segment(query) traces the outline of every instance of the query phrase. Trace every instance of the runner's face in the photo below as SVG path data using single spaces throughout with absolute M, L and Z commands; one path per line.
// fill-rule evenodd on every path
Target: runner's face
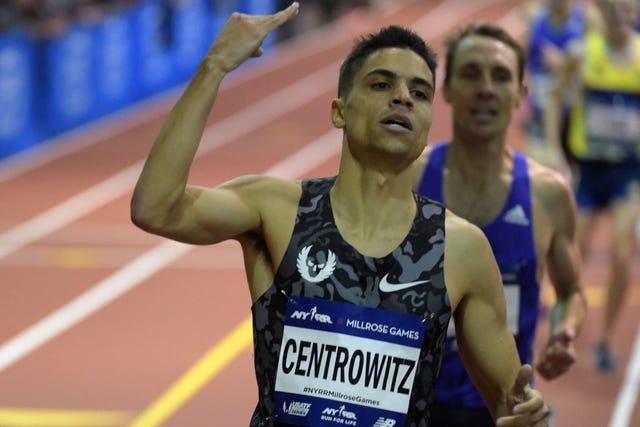
M 607 29 L 614 32 L 631 28 L 634 26 L 636 17 L 636 8 L 634 0 L 601 0 L 599 4 L 602 16 Z
M 409 49 L 393 48 L 387 48 L 376 51 L 368 58 L 355 76 L 352 89 L 346 97 L 335 100 L 332 107 L 333 121 L 335 126 L 344 129 L 350 148 L 354 154 L 370 155 L 395 156 L 401 153 L 412 162 L 420 153 L 425 146 L 432 119 L 432 104 L 434 93 L 433 76 L 426 63 L 419 55 Z
M 562 19 L 566 19 L 569 14 L 570 13 L 573 1 L 571 0 L 548 0 L 547 6 L 552 14 Z
M 510 122 L 513 110 L 519 106 L 526 90 L 518 80 L 518 65 L 517 54 L 511 47 L 500 41 L 489 37 L 473 35 L 461 40 L 455 55 L 450 78 L 444 89 L 445 100 L 452 105 L 454 128 L 457 132 L 472 133 L 475 137 L 488 138 L 504 135 Z

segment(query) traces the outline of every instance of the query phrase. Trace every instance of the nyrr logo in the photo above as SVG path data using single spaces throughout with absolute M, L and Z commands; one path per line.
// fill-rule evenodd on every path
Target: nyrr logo
M 288 407 L 285 401 L 283 404 L 283 412 L 289 415 L 305 417 L 308 413 L 311 407 L 311 403 L 299 402 L 291 402 Z
M 396 423 L 395 419 L 390 418 L 380 417 L 376 421 L 372 427 L 394 427 Z
M 330 277 L 335 269 L 336 265 L 336 255 L 328 249 L 325 260 L 325 254 L 323 251 L 316 253 L 314 257 L 309 257 L 309 255 L 312 245 L 310 245 L 303 248 L 298 255 L 296 264 L 298 271 L 303 279 L 312 283 L 318 283 L 323 281 Z
M 345 425 L 357 425 L 357 418 L 355 413 L 351 411 L 347 411 L 345 405 L 343 405 L 338 408 L 330 408 L 328 407 L 323 410 L 321 417 L 322 420 L 336 422 Z
M 329 315 L 317 313 L 317 307 L 314 306 L 312 309 L 307 312 L 299 310 L 294 311 L 290 316 L 292 319 L 311 320 L 322 323 L 326 323 L 331 324 L 333 323 Z

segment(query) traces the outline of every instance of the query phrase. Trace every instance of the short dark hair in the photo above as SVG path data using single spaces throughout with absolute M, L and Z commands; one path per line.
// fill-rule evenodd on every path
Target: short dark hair
M 388 48 L 402 48 L 409 49 L 417 54 L 424 59 L 433 76 L 433 83 L 435 88 L 436 69 L 437 67 L 436 54 L 418 34 L 409 29 L 395 25 L 391 25 L 382 29 L 376 33 L 361 37 L 351 51 L 342 64 L 340 70 L 338 86 L 338 96 L 342 97 L 348 94 L 352 88 L 354 77 L 371 54 L 381 49 Z
M 526 56 L 524 48 L 507 32 L 502 28 L 496 25 L 488 23 L 482 23 L 478 24 L 472 24 L 461 29 L 455 34 L 447 39 L 445 43 L 446 51 L 445 78 L 445 84 L 449 84 L 451 76 L 453 64 L 459 44 L 466 38 L 472 36 L 482 36 L 492 38 L 501 42 L 511 47 L 516 54 L 518 63 L 518 68 L 517 73 L 519 83 L 522 83 L 524 78 L 524 71 L 526 64 Z

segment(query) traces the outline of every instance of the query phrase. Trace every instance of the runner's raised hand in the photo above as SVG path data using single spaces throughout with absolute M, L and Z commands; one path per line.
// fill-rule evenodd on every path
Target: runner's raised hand
M 298 14 L 299 8 L 299 2 L 294 2 L 289 7 L 271 15 L 248 15 L 235 12 L 229 18 L 217 36 L 206 56 L 213 59 L 224 72 L 229 72 L 236 68 L 250 57 L 259 57 L 262 53 L 261 44 L 269 33 L 290 20 Z

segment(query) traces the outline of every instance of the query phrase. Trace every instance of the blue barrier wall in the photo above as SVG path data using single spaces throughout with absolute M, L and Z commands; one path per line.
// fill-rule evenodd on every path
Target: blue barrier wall
M 96 117 L 96 95 L 94 91 L 95 75 L 95 65 L 93 59 L 93 54 L 95 46 L 95 27 L 90 25 L 74 23 L 63 33 L 58 36 L 40 42 L 38 53 L 41 57 L 43 66 L 40 71 L 45 73 L 38 88 L 40 108 L 37 112 L 42 115 L 41 127 L 45 135 L 54 136 L 79 126 Z
M 135 30 L 132 15 L 129 11 L 119 11 L 108 16 L 96 26 L 95 35 L 96 40 L 94 53 L 95 71 L 95 83 L 98 106 L 96 110 L 97 115 L 101 116 L 110 113 L 126 106 L 140 98 L 140 94 L 135 79 L 136 72 L 135 63 L 136 58 L 135 41 Z
M 171 53 L 169 5 L 167 1 L 144 0 L 133 9 L 134 26 L 137 30 L 137 36 L 134 42 L 137 53 L 136 67 L 137 71 L 136 75 L 141 97 L 147 97 L 165 89 L 173 83 L 173 77 L 174 73 Z
M 214 37 L 214 28 L 213 9 L 209 0 L 183 0 L 173 4 L 171 25 L 172 41 L 174 52 L 175 71 L 177 79 L 186 80 L 190 78 L 208 49 Z
M 189 80 L 221 27 L 233 11 L 256 14 L 274 13 L 278 2 L 273 0 L 141 0 L 133 6 L 109 14 L 97 22 L 73 22 L 60 34 L 44 38 L 36 38 L 23 31 L 16 30 L 0 33 L 0 159 L 40 143 Z M 276 42 L 276 35 L 270 35 L 265 42 L 265 48 Z
M 27 34 L 21 31 L 11 31 L 0 36 L 0 158 L 8 156 L 33 145 L 36 140 L 34 129 L 34 113 L 33 108 L 34 104 L 33 71 L 34 50 L 32 41 Z

